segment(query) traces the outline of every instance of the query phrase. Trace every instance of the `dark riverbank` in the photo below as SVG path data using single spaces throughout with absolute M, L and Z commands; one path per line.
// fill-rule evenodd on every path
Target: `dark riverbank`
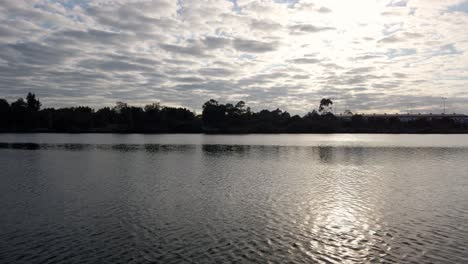
M 132 106 L 118 102 L 114 108 L 106 107 L 97 110 L 84 106 L 57 109 L 51 108 L 41 109 L 42 104 L 33 95 L 29 93 L 26 100 L 20 99 L 10 104 L 6 100 L 0 99 L 0 132 L 7 133 L 145 133 L 149 134 L 170 133 L 242 134 L 308 133 L 312 134 L 325 133 L 341 133 L 432 134 L 447 134 L 468 133 L 468 124 L 466 116 L 460 115 L 455 118 L 453 115 L 417 115 L 410 118 L 406 115 L 379 115 L 365 116 L 348 112 L 343 115 L 334 115 L 331 110 L 332 101 L 324 98 L 320 103 L 319 111 L 314 110 L 302 116 L 294 115 L 279 109 L 254 112 L 242 101 L 235 104 L 221 104 L 214 100 L 209 100 L 202 106 L 203 110 L 201 115 L 197 115 L 194 111 L 188 109 L 162 106 L 157 103 L 139 107 Z
M 0 134 L 16 133 L 18 134 L 39 133 L 37 134 L 45 133 L 68 134 L 202 134 L 225 135 L 233 135 L 262 134 L 468 134 L 468 129 L 446 130 L 442 129 L 422 130 L 363 130 L 336 130 L 330 131 L 326 130 L 318 131 L 280 131 L 282 130 L 274 131 L 225 131 L 203 130 L 204 129 L 187 131 L 153 130 L 117 130 L 97 129 L 75 130 L 60 130 L 38 129 L 34 129 L 30 130 L 0 130 Z

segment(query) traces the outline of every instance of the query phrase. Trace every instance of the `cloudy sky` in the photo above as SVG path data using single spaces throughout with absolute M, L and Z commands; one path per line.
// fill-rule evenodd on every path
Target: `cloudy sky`
M 303 114 L 315 107 L 322 96 L 334 99 L 338 112 L 348 108 L 356 112 L 405 112 L 410 108 L 414 112 L 442 112 L 442 97 L 447 97 L 448 111 L 468 113 L 468 1 L 454 0 L 257 0 L 0 0 L 0 96 L 11 101 L 31 91 L 37 94 L 44 106 L 54 107 L 88 105 L 93 107 L 110 106 L 119 101 L 140 105 L 158 101 L 165 105 L 188 107 L 199 111 L 203 103 L 211 98 L 232 102 L 243 100 L 255 110 L 279 108 L 295 113 Z

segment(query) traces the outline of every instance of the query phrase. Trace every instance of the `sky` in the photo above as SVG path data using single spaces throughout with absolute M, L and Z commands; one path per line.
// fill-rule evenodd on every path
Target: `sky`
M 468 113 L 468 1 L 460 0 L 257 0 L 0 0 L 0 97 L 13 101 L 31 91 L 36 94 L 45 107 L 62 107 L 86 105 L 96 108 L 115 105 L 118 100 L 140 106 L 155 102 L 170 106 L 180 106 L 200 111 L 203 103 L 212 98 L 224 103 L 243 101 L 254 110 L 279 108 L 294 114 L 303 114 L 317 107 L 321 98 L 331 98 L 335 103 L 335 112 L 341 112 L 346 109 L 360 113 L 404 113 L 408 112 L 439 113 L 443 111 L 443 97 L 447 98 L 447 112 Z

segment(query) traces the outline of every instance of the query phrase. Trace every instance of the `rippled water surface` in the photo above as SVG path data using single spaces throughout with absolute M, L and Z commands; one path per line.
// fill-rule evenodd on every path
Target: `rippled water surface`
M 468 263 L 468 135 L 255 135 L 233 136 L 183 135 L 102 135 L 2 134 L 0 140 L 0 263 L 291 263 L 354 263 L 367 262 L 428 263 Z

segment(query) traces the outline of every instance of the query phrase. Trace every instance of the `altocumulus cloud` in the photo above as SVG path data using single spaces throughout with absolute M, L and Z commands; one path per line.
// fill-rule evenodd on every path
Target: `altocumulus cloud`
M 342 110 L 346 104 L 352 111 L 405 111 L 410 104 L 415 111 L 435 112 L 440 110 L 440 97 L 449 97 L 449 110 L 468 113 L 468 95 L 466 88 L 468 61 L 468 35 L 464 26 L 468 23 L 467 1 L 363 0 L 358 4 L 353 1 L 331 0 L 260 1 L 242 0 L 206 0 L 200 1 L 178 0 L 2 0 L 0 4 L 0 97 L 14 100 L 30 91 L 35 92 L 46 106 L 88 105 L 98 107 L 121 101 L 141 105 L 157 101 L 169 105 L 189 107 L 198 110 L 205 101 L 211 98 L 230 101 L 244 100 L 255 109 L 280 107 L 291 112 L 302 114 L 313 109 L 321 97 L 330 96 Z

